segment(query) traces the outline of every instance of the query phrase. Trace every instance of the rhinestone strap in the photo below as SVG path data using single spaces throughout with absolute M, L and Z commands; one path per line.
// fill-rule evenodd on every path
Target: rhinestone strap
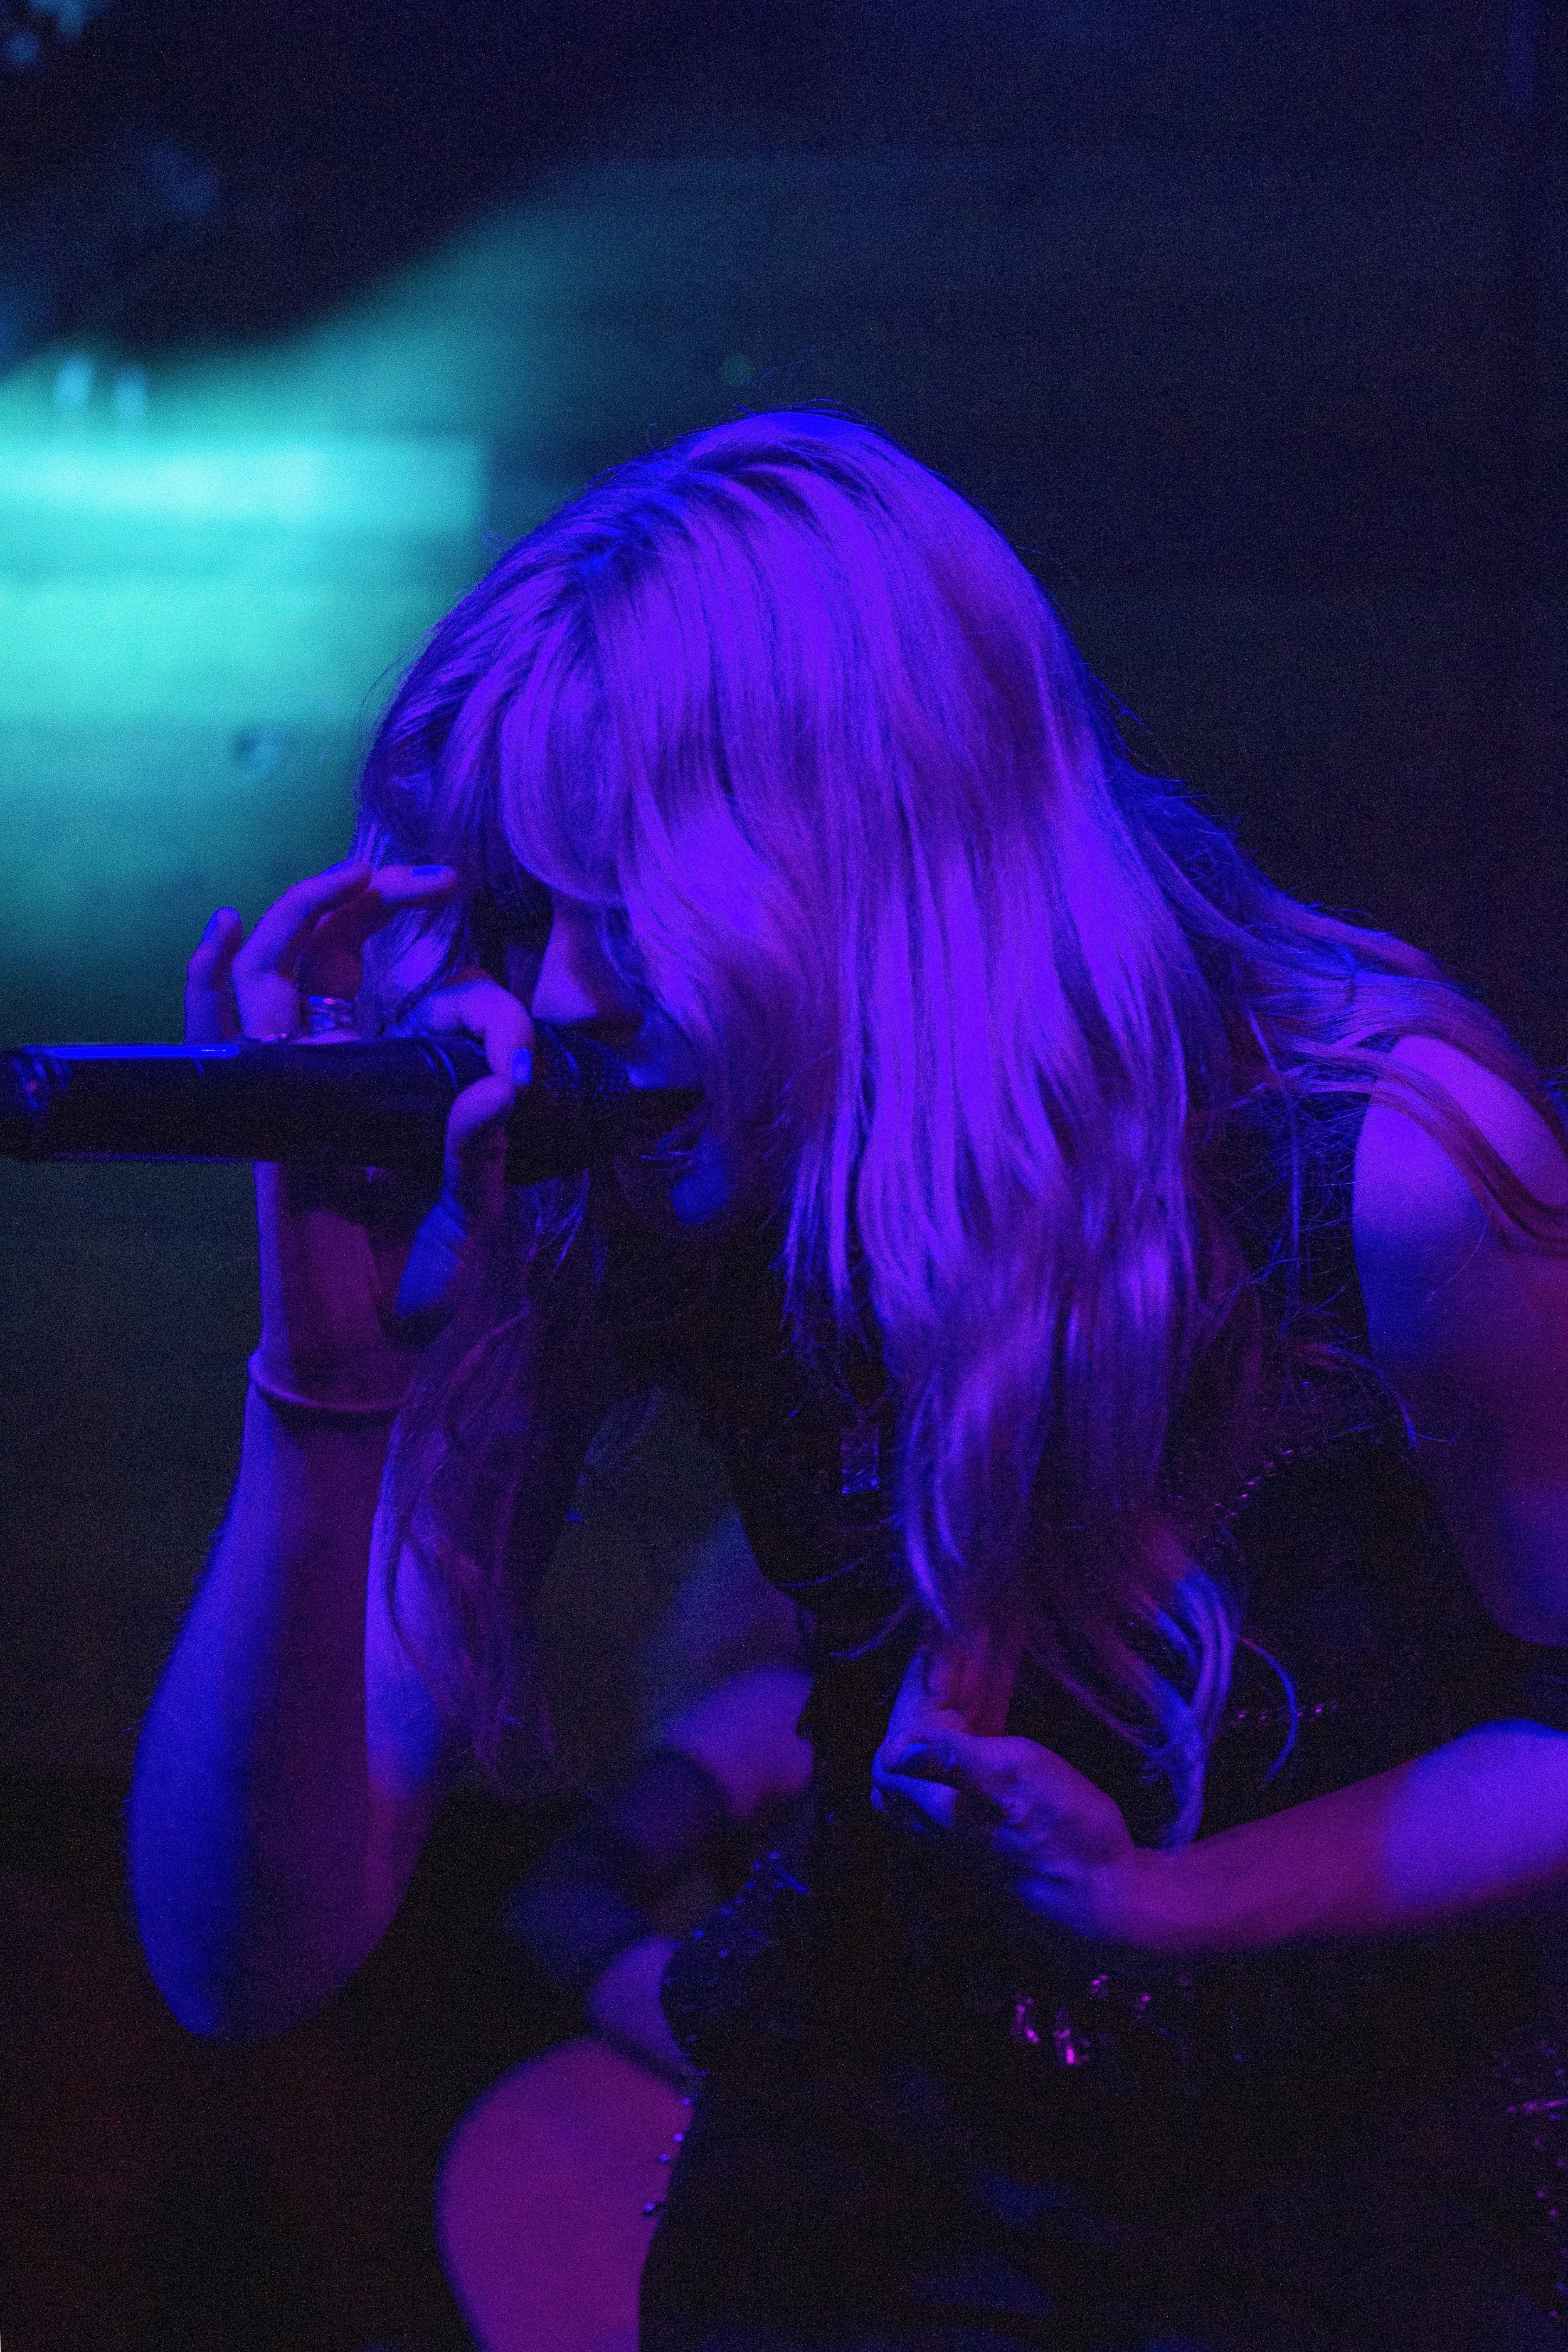
M 1563 2046 L 1552 2039 L 1533 2039 L 1505 2053 L 1492 2067 L 1492 2078 L 1505 2095 L 1504 2116 L 1515 2129 L 1517 2147 L 1524 2158 L 1532 2194 L 1528 2221 L 1550 2264 L 1548 2316 L 1561 2326 L 1568 2326 L 1568 2064 Z

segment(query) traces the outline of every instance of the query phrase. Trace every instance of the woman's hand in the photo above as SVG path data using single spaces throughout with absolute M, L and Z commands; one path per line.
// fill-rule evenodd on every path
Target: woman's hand
M 442 1314 L 471 1230 L 500 1216 L 504 1198 L 505 1117 L 531 1071 L 533 1029 L 527 1009 L 488 974 L 464 970 L 420 1000 L 407 1025 L 413 1030 L 472 1035 L 485 1045 L 491 1073 L 459 1094 L 447 1118 L 443 1192 L 432 1209 L 427 1192 L 388 1171 L 266 1167 L 257 1170 L 262 1242 L 262 1362 L 278 1388 L 337 1402 L 388 1401 L 406 1388 L 416 1350 Z M 186 971 L 186 1035 L 193 1043 L 296 1035 L 308 994 L 353 1001 L 360 990 L 366 941 L 403 913 L 443 905 L 458 886 L 449 867 L 381 867 L 353 861 L 291 886 L 261 918 L 248 940 L 231 908 L 214 915 Z M 338 1030 L 299 1041 L 330 1047 L 353 1034 Z
M 1164 1857 L 1135 1845 L 1118 1806 L 1075 1769 L 1031 1739 L 1003 1735 L 1011 1675 L 1000 1676 L 994 1661 L 942 1643 L 917 1654 L 910 1668 L 873 1767 L 873 1802 L 907 1821 L 961 1837 L 1001 1864 L 1025 1905 L 1053 1923 L 1098 1940 L 1134 1944 L 1152 1939 L 1149 1930 L 1151 1885 Z

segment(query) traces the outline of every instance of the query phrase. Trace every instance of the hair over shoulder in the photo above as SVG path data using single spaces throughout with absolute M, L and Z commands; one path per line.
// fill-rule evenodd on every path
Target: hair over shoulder
M 914 1591 L 931 1617 L 961 1634 L 1002 1620 L 1171 1778 L 1176 1838 L 1194 1829 L 1237 1629 L 1182 1542 L 1164 1476 L 1173 1422 L 1199 1365 L 1225 1364 L 1224 1414 L 1240 1425 L 1258 1381 L 1257 1293 L 1206 1177 L 1207 1155 L 1239 1104 L 1268 1094 L 1292 1107 L 1383 1087 L 1447 1147 L 1483 1198 L 1543 1247 L 1568 1253 L 1568 1221 L 1531 1195 L 1436 1082 L 1386 1063 L 1393 1039 L 1415 1031 L 1447 1039 L 1517 1087 L 1568 1148 L 1568 1134 L 1532 1064 L 1495 1017 L 1423 951 L 1281 893 L 1184 788 L 1135 768 L 1052 603 L 984 512 L 880 431 L 842 411 L 810 408 L 742 415 L 613 468 L 510 550 L 436 630 L 404 679 L 365 762 L 361 848 L 375 857 L 451 861 L 468 886 L 462 910 L 428 931 L 406 927 L 377 976 L 387 1011 L 465 950 L 475 908 L 514 908 L 551 888 L 595 905 L 616 970 L 660 1003 L 690 1039 L 714 1126 L 756 1192 L 775 1204 L 795 1339 L 868 1317 L 901 1405 L 898 1510 Z M 417 1545 L 450 1612 L 460 1669 L 442 1687 L 483 1762 L 526 1711 L 518 1616 L 503 1559 L 530 1270 L 567 1247 L 582 1188 L 534 1195 L 427 1368 L 394 1445 L 395 1535 Z

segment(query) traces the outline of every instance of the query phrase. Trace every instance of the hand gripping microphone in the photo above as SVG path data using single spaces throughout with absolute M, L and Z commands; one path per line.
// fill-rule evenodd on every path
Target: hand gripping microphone
M 484 1049 L 466 1037 L 399 1037 L 331 1045 L 239 1041 L 213 1045 L 68 1045 L 0 1050 L 0 1153 L 22 1160 L 276 1160 L 377 1166 L 440 1174 L 446 1118 L 457 1093 L 489 1071 Z M 636 1088 L 624 1062 L 597 1042 L 542 1022 L 535 1024 L 532 1083 L 521 1089 L 507 1124 L 507 1181 L 522 1186 L 575 1174 L 616 1156 L 646 1152 L 698 1108 L 702 1096 L 691 1088 Z

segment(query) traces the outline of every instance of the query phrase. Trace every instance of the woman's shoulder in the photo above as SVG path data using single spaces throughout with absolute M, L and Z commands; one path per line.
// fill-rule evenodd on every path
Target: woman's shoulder
M 1498 1621 L 1517 1632 L 1568 1624 L 1568 1426 L 1560 1403 L 1568 1383 L 1568 1256 L 1536 1245 L 1483 1203 L 1445 1146 L 1393 1107 L 1392 1088 L 1373 1095 L 1357 1149 L 1352 1220 L 1354 1246 L 1373 1360 L 1405 1401 L 1419 1437 L 1418 1460 L 1456 1538 L 1471 1580 Z M 1391 1061 L 1436 1078 L 1515 1175 L 1547 1204 L 1568 1204 L 1568 1157 L 1539 1112 L 1509 1083 L 1460 1050 L 1426 1036 L 1406 1038 L 1392 1049 Z
M 1374 1088 L 1360 1129 L 1355 1153 L 1352 1213 L 1358 1267 L 1382 1272 L 1402 1267 L 1436 1281 L 1455 1271 L 1487 1238 L 1496 1223 L 1452 1152 L 1399 1106 L 1401 1091 L 1396 1080 Z M 1510 1083 L 1462 1049 L 1433 1036 L 1411 1034 L 1395 1041 L 1387 1056 L 1393 1073 L 1408 1070 L 1436 1082 L 1527 1188 L 1550 1204 L 1568 1205 L 1568 1156 L 1539 1111 Z

